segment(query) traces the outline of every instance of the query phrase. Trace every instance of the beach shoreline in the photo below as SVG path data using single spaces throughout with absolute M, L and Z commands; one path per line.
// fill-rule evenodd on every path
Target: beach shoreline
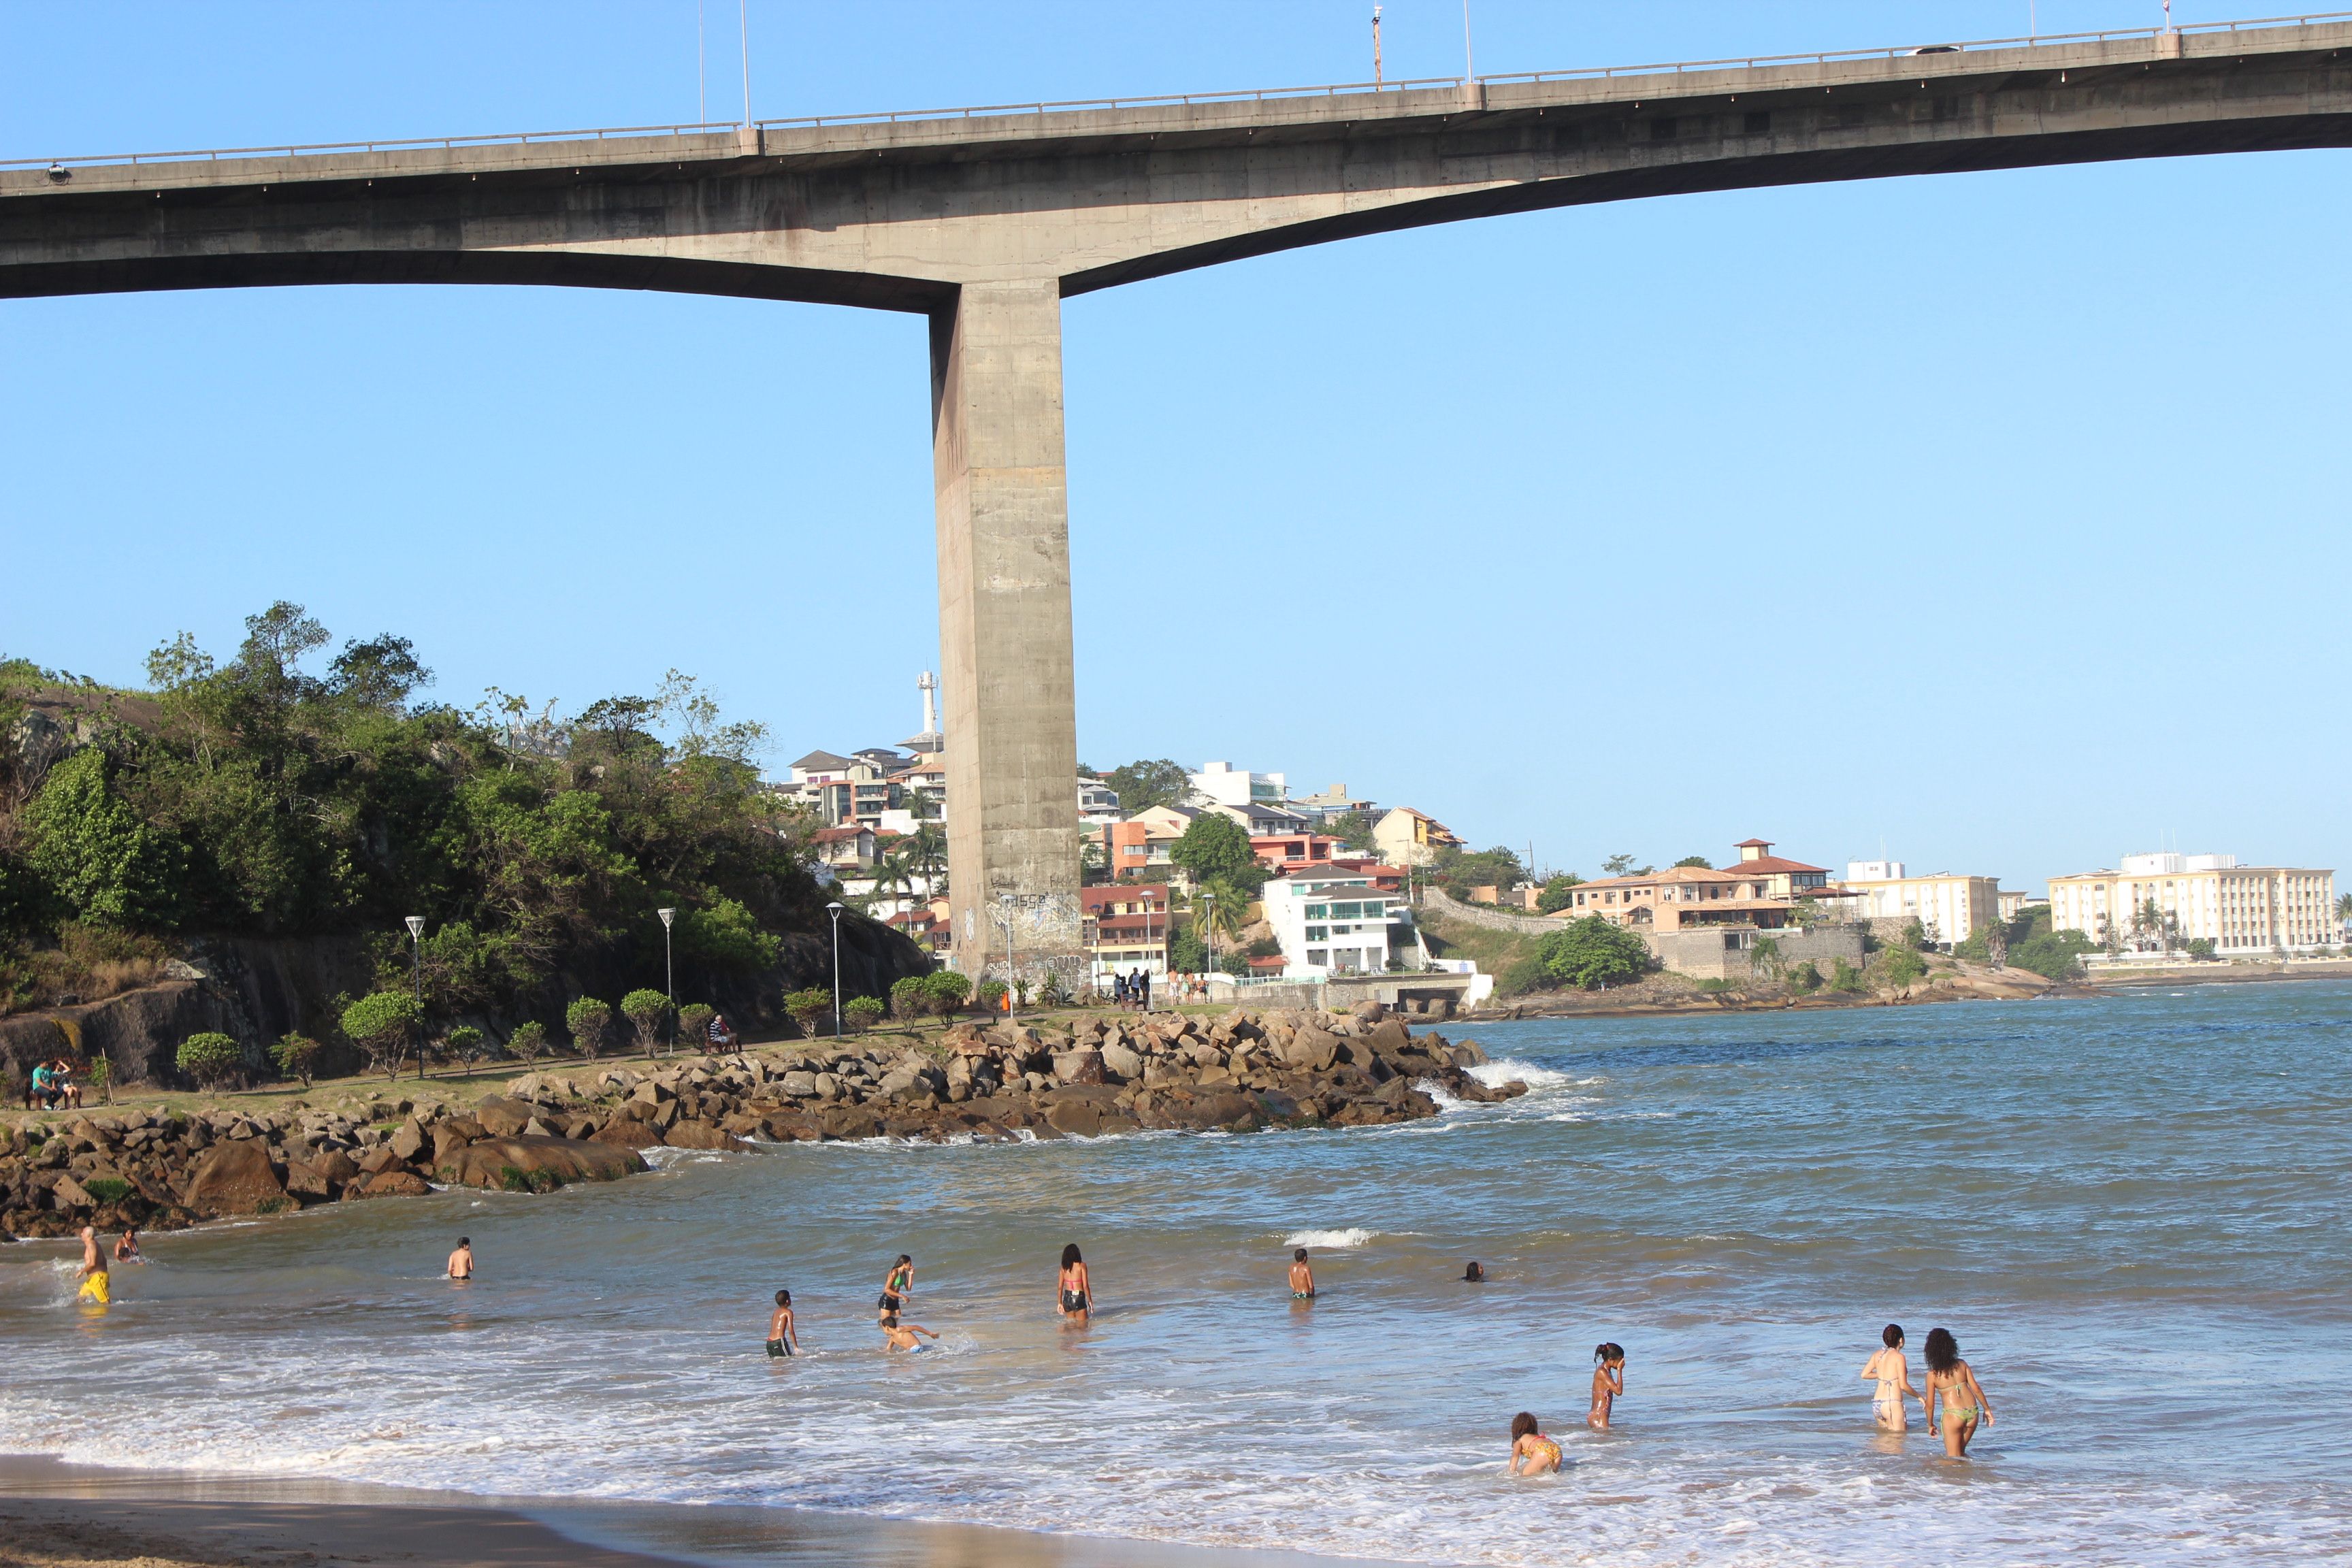
M 790 1507 L 748 1508 L 440 1492 L 331 1479 L 127 1468 L 69 1463 L 48 1456 L 0 1454 L 0 1563 L 25 1568 L 319 1568 L 398 1563 L 409 1568 L 681 1568 L 681 1564 L 817 1563 L 854 1568 L 1322 1568 L 1368 1560 L 904 1520 Z

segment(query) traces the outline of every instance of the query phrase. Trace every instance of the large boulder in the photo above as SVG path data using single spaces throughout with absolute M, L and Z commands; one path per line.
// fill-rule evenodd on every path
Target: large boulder
M 666 1140 L 669 1146 L 695 1150 L 721 1151 L 744 1151 L 751 1147 L 741 1140 L 731 1135 L 721 1127 L 706 1121 L 680 1121 L 667 1131 Z
M 425 1178 L 412 1171 L 404 1169 L 389 1169 L 367 1177 L 366 1181 L 345 1187 L 343 1195 L 346 1200 L 388 1196 L 420 1196 L 429 1194 L 432 1189 Z
M 1143 1057 L 1124 1044 L 1108 1044 L 1099 1052 L 1106 1079 L 1125 1082 L 1132 1081 L 1142 1075 L 1144 1068 Z
M 1292 1067 L 1308 1071 L 1328 1071 L 1335 1062 L 1342 1047 L 1340 1039 L 1323 1029 L 1309 1025 L 1295 1031 L 1289 1043 L 1282 1050 L 1283 1058 Z
M 404 1162 L 415 1161 L 421 1154 L 430 1153 L 434 1141 L 423 1126 L 413 1118 L 404 1121 L 393 1133 L 388 1144 L 395 1157 Z
M 510 1137 L 520 1133 L 527 1122 L 537 1114 L 537 1107 L 527 1101 L 497 1095 L 482 1097 L 473 1114 L 472 1120 L 478 1124 L 483 1134 L 497 1137 Z
M 1081 1099 L 1070 1099 L 1053 1105 L 1046 1111 L 1046 1122 L 1057 1131 L 1075 1136 L 1094 1137 L 1139 1130 L 1139 1122 L 1118 1112 L 1112 1106 Z
M 616 1116 L 603 1128 L 590 1135 L 588 1142 L 631 1150 L 659 1146 L 663 1143 L 662 1134 L 648 1121 L 627 1116 Z
M 607 1181 L 648 1169 L 645 1161 L 632 1150 L 596 1141 L 517 1135 L 485 1139 L 466 1147 L 452 1164 L 439 1172 L 445 1180 L 478 1188 L 541 1191 L 580 1181 Z
M 217 1142 L 197 1162 L 181 1188 L 181 1201 L 187 1208 L 206 1218 L 276 1212 L 289 1204 L 288 1193 L 272 1168 L 266 1145 L 253 1139 Z

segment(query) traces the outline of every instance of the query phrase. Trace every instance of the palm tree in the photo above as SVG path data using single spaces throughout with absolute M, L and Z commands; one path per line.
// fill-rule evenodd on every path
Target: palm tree
M 1218 878 L 1206 882 L 1194 896 L 1192 906 L 1196 920 L 1202 921 L 1203 933 L 1212 932 L 1228 940 L 1236 939 L 1245 926 L 1245 913 L 1250 896 L 1229 881 Z
M 894 889 L 909 895 L 917 867 L 914 847 L 910 841 L 900 841 L 878 855 L 872 870 L 877 898 Z
M 924 820 L 918 823 L 915 831 L 908 839 L 905 846 L 910 868 L 919 871 L 924 879 L 929 897 L 936 897 L 945 890 L 939 874 L 947 858 L 947 845 L 944 831 L 936 820 Z

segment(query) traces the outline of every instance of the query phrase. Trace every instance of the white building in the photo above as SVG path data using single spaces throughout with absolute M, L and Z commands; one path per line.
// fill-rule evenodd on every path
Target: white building
M 1957 943 L 2000 920 L 1998 878 L 1948 873 L 1910 877 L 1903 861 L 1850 861 L 1841 892 L 1846 899 L 1849 918 L 1917 920 L 1932 942 Z
M 1337 974 L 1378 973 L 1387 969 L 1389 921 L 1403 913 L 1403 900 L 1378 891 L 1370 875 L 1319 870 L 1267 881 L 1262 892 L 1265 913 L 1286 960 L 1282 977 L 1288 980 L 1323 979 Z
M 2080 931 L 2095 942 L 2149 951 L 2200 938 L 2212 942 L 2218 957 L 2317 952 L 2342 940 L 2335 913 L 2332 869 L 2242 867 L 2231 855 L 2186 855 L 2167 852 L 2123 856 L 2117 868 L 2050 879 L 2053 929 Z M 2155 924 L 2145 911 L 2155 905 Z
M 1124 820 L 1118 795 L 1097 779 L 1081 777 L 1076 782 L 1078 809 L 1081 822 L 1089 826 L 1097 827 Z
M 1286 795 L 1286 776 L 1281 773 L 1260 773 L 1234 769 L 1224 761 L 1205 762 L 1201 771 L 1188 775 L 1190 789 L 1206 803 L 1244 808 L 1253 803 L 1280 802 Z

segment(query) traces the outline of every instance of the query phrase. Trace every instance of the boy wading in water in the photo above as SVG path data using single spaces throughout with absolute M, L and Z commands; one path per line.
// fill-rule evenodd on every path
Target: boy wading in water
M 1626 1352 L 1615 1342 L 1602 1342 L 1595 1350 L 1596 1365 L 1592 1378 L 1591 1406 L 1587 1417 L 1588 1425 L 1596 1430 L 1608 1430 L 1614 1399 L 1623 1394 L 1623 1367 Z
M 1529 1476 L 1559 1473 L 1562 1461 L 1562 1452 L 1557 1441 L 1541 1433 L 1536 1417 L 1531 1413 L 1522 1412 L 1514 1416 L 1511 1426 L 1512 1447 L 1507 1474 Z
M 797 1342 L 793 1312 L 791 1306 L 791 1295 L 789 1289 L 780 1289 L 775 1295 L 775 1309 L 769 1326 L 766 1352 L 770 1358 L 790 1358 L 797 1353 Z
M 84 1226 L 79 1233 L 83 1247 L 83 1258 L 77 1274 L 79 1282 L 78 1300 L 103 1307 L 110 1301 L 110 1279 L 105 1253 L 97 1241 L 94 1226 Z
M 908 1324 L 901 1326 L 894 1317 L 884 1321 L 882 1329 L 886 1342 L 886 1352 L 912 1352 L 923 1349 L 916 1336 L 922 1335 L 936 1341 L 940 1339 L 940 1335 L 919 1325 Z
M 1979 1425 L 1992 1425 L 1993 1413 L 1984 1392 L 1967 1362 L 1959 1358 L 1956 1339 L 1948 1329 L 1939 1327 L 1930 1331 L 1925 1345 L 1927 1393 L 1924 1399 L 1929 1435 L 1942 1436 L 1948 1458 L 1962 1458 Z M 1943 1402 L 1940 1422 L 1934 1402 L 1939 1394 Z
M 454 1281 L 470 1280 L 473 1273 L 474 1260 L 470 1247 L 470 1237 L 461 1237 L 457 1247 L 448 1257 L 446 1267 L 446 1278 Z
M 1308 1262 L 1308 1251 L 1303 1247 L 1294 1250 L 1294 1260 L 1288 1270 L 1288 1279 L 1293 1300 L 1308 1300 L 1314 1299 L 1317 1293 L 1313 1273 Z

